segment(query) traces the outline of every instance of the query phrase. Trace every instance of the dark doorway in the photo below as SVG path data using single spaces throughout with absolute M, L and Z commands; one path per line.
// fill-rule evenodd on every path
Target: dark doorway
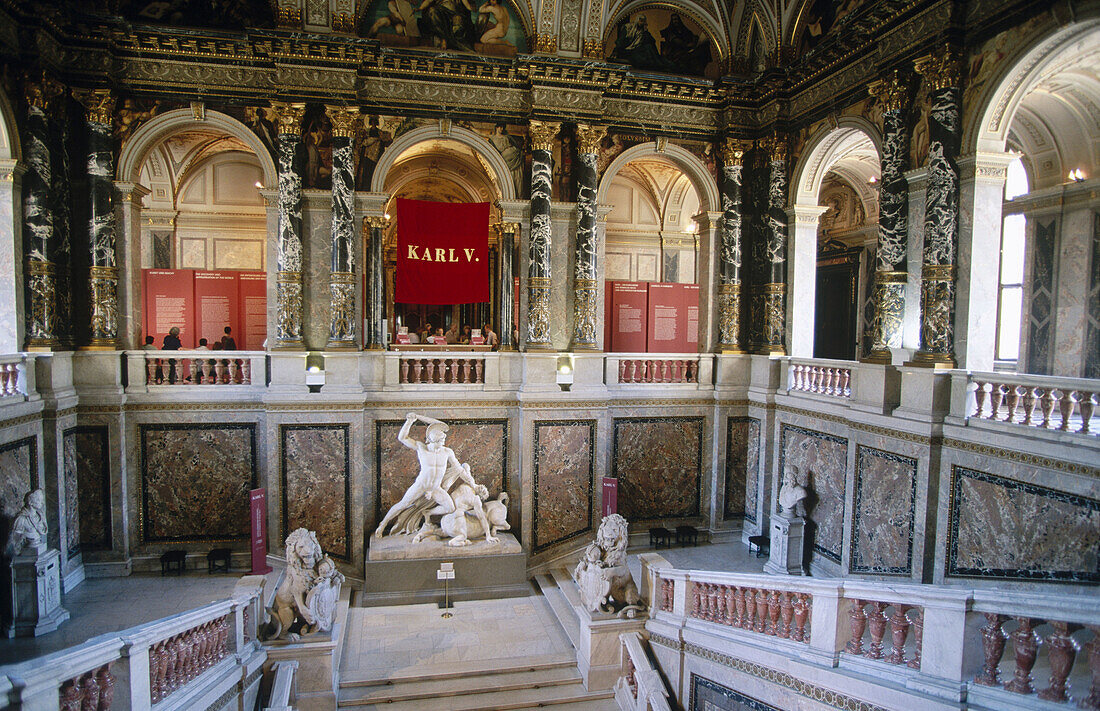
M 857 309 L 859 256 L 862 251 L 861 247 L 849 248 L 842 243 L 830 240 L 821 247 L 817 264 L 814 341 L 814 358 L 854 360 L 857 346 Z

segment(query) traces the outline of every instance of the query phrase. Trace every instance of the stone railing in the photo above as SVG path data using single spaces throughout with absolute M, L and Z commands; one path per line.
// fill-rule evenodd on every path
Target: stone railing
M 251 669 L 261 666 L 265 653 L 256 640 L 255 620 L 259 615 L 263 587 L 258 579 L 244 578 L 231 599 L 218 601 L 181 614 L 94 639 L 76 647 L 0 669 L 0 686 L 11 689 L 4 698 L 19 708 L 112 711 L 136 711 L 140 709 L 185 709 L 211 694 L 218 696 L 240 686 L 243 665 Z
M 34 382 L 34 356 L 29 354 L 21 353 L 0 355 L 0 405 L 12 402 L 21 402 L 27 399 L 28 395 L 35 391 Z
M 641 635 L 636 632 L 620 633 L 622 673 L 614 688 L 616 702 L 622 711 L 672 711 L 668 699 L 668 692 L 658 672 L 651 663 L 644 649 Z
M 684 638 L 690 629 L 694 642 L 738 657 L 759 651 L 786 655 L 805 663 L 864 678 L 879 678 L 913 696 L 912 708 L 920 708 L 922 698 L 956 703 L 965 699 L 975 708 L 1030 708 L 1041 700 L 1053 708 L 1100 710 L 1100 596 L 1004 591 L 981 591 L 931 586 L 678 570 L 667 568 L 656 573 L 654 608 L 646 630 L 667 639 Z M 796 601 L 802 599 L 808 612 L 801 645 L 792 645 L 799 625 Z M 738 606 L 738 591 L 754 591 L 748 601 L 743 592 Z M 752 615 L 751 629 L 745 617 Z
M 431 353 L 418 354 L 414 353 L 403 353 L 400 358 L 399 383 L 404 384 L 466 385 L 485 384 L 485 355 L 459 355 L 444 357 Z
M 621 353 L 610 353 L 605 355 L 604 374 L 605 384 L 609 386 L 622 385 L 667 385 L 690 386 L 694 388 L 713 386 L 714 361 L 711 354 L 686 353 L 681 354 Z
M 1096 404 L 1100 397 L 1100 381 L 1096 380 L 1035 375 L 952 371 L 952 403 L 951 414 L 963 420 L 980 420 L 1040 429 L 1093 435 L 1091 422 Z
M 787 393 L 806 393 L 838 398 L 851 398 L 852 369 L 859 365 L 853 361 L 814 359 L 801 359 L 789 358 L 787 365 Z
M 152 351 L 126 351 L 129 391 L 139 388 L 161 387 L 254 386 L 264 387 L 266 381 L 266 354 L 261 351 L 210 351 L 206 350 Z
M 282 660 L 271 665 L 275 675 L 264 711 L 290 711 L 292 702 L 296 701 L 294 697 L 295 677 L 299 664 L 298 660 Z

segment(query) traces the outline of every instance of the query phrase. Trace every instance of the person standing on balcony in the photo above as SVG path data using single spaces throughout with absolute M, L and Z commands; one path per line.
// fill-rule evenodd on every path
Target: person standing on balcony
M 237 350 L 237 346 L 235 340 L 231 334 L 232 329 L 229 325 L 224 328 L 224 334 L 225 334 L 221 340 L 222 350 Z
M 162 350 L 181 350 L 181 342 L 179 337 L 180 329 L 177 327 L 172 327 L 164 338 Z
M 491 323 L 484 323 L 483 332 L 485 340 L 485 345 L 489 346 L 495 351 L 499 345 L 499 337 L 492 329 Z

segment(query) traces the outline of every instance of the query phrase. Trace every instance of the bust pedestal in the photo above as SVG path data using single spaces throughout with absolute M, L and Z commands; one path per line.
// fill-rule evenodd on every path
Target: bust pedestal
M 801 517 L 786 517 L 781 514 L 777 514 L 772 517 L 771 524 L 770 559 L 763 569 L 765 573 L 780 575 L 803 575 L 802 568 L 805 520 Z
M 23 637 L 39 636 L 56 630 L 61 623 L 69 619 L 69 613 L 61 607 L 60 564 L 60 552 L 55 549 L 47 550 L 43 544 L 37 547 L 29 547 L 11 560 L 12 572 L 11 578 L 13 613 L 11 622 L 5 631 L 8 637 L 18 636 Z

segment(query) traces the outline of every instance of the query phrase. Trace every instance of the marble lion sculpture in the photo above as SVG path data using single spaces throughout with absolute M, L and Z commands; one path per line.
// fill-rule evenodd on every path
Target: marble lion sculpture
M 598 530 L 595 541 L 587 547 L 572 575 L 578 586 L 582 603 L 591 612 L 615 613 L 620 617 L 634 618 L 638 612 L 646 609 L 626 563 L 626 551 L 628 543 L 628 524 L 620 514 L 612 514 L 603 518 Z
M 262 635 L 267 639 L 284 638 L 294 642 L 302 635 L 320 631 L 325 632 L 330 631 L 334 622 L 336 606 L 344 576 L 336 570 L 335 564 L 330 557 L 324 555 L 315 533 L 299 527 L 286 538 L 286 574 L 276 593 L 273 604 L 269 609 L 270 619 Z

